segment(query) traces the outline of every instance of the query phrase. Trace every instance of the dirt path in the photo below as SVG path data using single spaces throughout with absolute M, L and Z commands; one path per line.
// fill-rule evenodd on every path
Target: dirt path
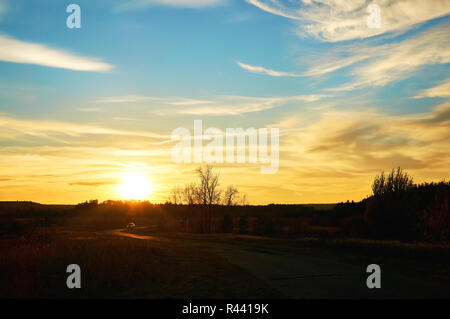
M 381 289 L 368 289 L 366 285 L 367 273 L 365 264 L 358 265 L 350 264 L 288 252 L 282 252 L 272 248 L 260 247 L 246 243 L 227 243 L 211 240 L 177 238 L 169 238 L 172 240 L 197 247 L 202 248 L 226 258 L 232 263 L 248 271 L 289 297 L 296 298 L 450 298 L 450 288 L 446 286 L 385 271 L 382 264 Z M 143 239 L 156 239 L 160 237 L 130 235 L 119 231 L 117 235 Z
M 108 232 L 106 233 L 113 235 L 131 238 L 145 240 L 165 241 L 168 241 L 168 239 L 162 237 L 158 237 L 152 236 L 142 235 L 134 234 L 130 233 L 123 229 L 115 229 Z

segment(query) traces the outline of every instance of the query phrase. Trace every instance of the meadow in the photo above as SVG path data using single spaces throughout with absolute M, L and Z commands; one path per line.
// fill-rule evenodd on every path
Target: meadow
M 237 206 L 213 205 L 153 204 L 143 201 L 109 201 L 102 203 L 90 201 L 73 206 L 45 205 L 28 202 L 0 202 L 0 248 L 2 255 L 0 262 L 0 274 L 2 285 L 0 297 L 6 298 L 246 298 L 372 297 L 358 290 L 364 281 L 363 265 L 374 263 L 380 264 L 390 272 L 413 278 L 413 284 L 396 275 L 389 281 L 401 287 L 409 285 L 420 288 L 397 291 L 378 297 L 409 297 L 410 292 L 440 297 L 449 295 L 445 287 L 450 287 L 450 248 L 447 242 L 430 240 L 381 239 L 374 235 L 363 237 L 352 236 L 346 227 L 361 207 L 361 203 L 343 203 L 332 205 L 297 205 Z M 351 273 L 346 277 L 331 279 L 321 285 L 321 290 L 304 295 L 298 273 L 316 276 L 316 264 L 326 260 L 323 272 Z M 66 284 L 66 267 L 70 264 L 79 264 L 82 270 L 82 289 L 67 289 Z M 327 291 L 325 285 L 340 281 L 343 292 Z M 425 280 L 441 286 L 429 287 L 416 280 Z M 133 221 L 137 226 L 129 229 L 124 226 Z M 278 278 L 288 278 L 294 278 L 282 283 Z M 209 229 L 204 226 L 206 222 L 210 223 Z

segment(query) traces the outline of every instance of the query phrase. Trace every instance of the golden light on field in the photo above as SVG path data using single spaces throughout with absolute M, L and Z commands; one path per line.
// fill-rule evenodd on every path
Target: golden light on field
M 118 192 L 121 198 L 125 199 L 129 199 L 142 200 L 148 199 L 152 191 L 151 183 L 147 177 L 142 175 L 136 174 L 131 174 L 123 176 L 122 183 L 118 185 Z

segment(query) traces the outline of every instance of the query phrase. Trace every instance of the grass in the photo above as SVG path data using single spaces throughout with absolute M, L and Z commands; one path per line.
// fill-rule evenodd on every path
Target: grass
M 206 253 L 202 250 L 171 241 L 143 240 L 128 238 L 115 237 L 105 232 L 82 232 L 64 228 L 55 228 L 44 230 L 39 230 L 20 238 L 0 240 L 0 247 L 2 254 L 0 261 L 0 298 L 226 298 L 282 298 L 282 294 L 271 288 L 266 284 L 240 268 L 213 254 Z M 82 276 L 82 289 L 67 289 L 66 284 L 66 266 L 73 263 L 80 265 Z
M 355 264 L 365 264 L 378 263 L 391 271 L 418 278 L 426 278 L 436 281 L 443 281 L 450 284 L 450 245 L 436 245 L 424 243 L 403 243 L 399 241 L 375 240 L 352 238 L 300 238 L 292 239 L 236 234 L 199 234 L 177 233 L 152 233 L 151 229 L 142 228 L 134 231 L 136 233 L 147 234 L 151 233 L 156 236 L 172 238 L 181 242 L 199 244 L 213 242 L 232 245 L 244 245 L 254 250 L 263 249 L 269 249 L 294 253 L 335 260 Z

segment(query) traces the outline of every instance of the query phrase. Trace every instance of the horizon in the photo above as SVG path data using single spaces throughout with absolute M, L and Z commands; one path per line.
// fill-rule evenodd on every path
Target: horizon
M 62 205 L 65 206 L 74 206 L 96 199 L 90 199 L 77 203 L 48 203 L 29 201 L 5 201 L 1 200 L 0 203 L 30 203 L 43 205 L 56 206 Z M 258 204 L 245 204 L 247 205 L 238 204 L 234 206 L 259 206 L 280 205 L 287 205 L 285 206 L 294 205 L 302 205 L 306 206 L 319 205 L 334 205 L 339 202 L 333 203 L 280 203 Z M 110 201 L 119 201 L 127 203 L 143 203 L 147 202 L 153 205 L 165 205 L 167 202 L 152 202 L 149 200 L 122 199 L 114 200 L 110 199 L 103 201 L 97 203 L 101 204 Z M 174 204 L 176 205 L 183 205 L 187 206 L 191 205 L 182 203 L 180 204 Z M 218 206 L 226 206 L 226 204 L 215 204 Z M 192 204 L 195 205 L 204 205 L 202 204 Z M 169 204 L 173 204 L 173 203 L 168 202 Z
M 254 0 L 156 1 L 138 0 L 125 4 L 120 1 L 76 1 L 80 8 L 80 28 L 70 26 L 69 3 L 46 0 L 36 2 L 0 0 L 0 193 L 0 201 L 30 201 L 47 204 L 73 205 L 92 198 L 100 200 L 143 199 L 164 204 L 174 188 L 194 181 L 197 167 L 206 165 L 205 159 L 216 159 L 213 165 L 221 177 L 220 187 L 235 185 L 251 205 L 285 204 L 304 205 L 359 201 L 370 195 L 373 178 L 381 172 L 402 166 L 418 183 L 450 180 L 450 64 L 450 0 L 437 1 L 428 6 L 416 0 L 380 1 L 381 25 L 371 25 L 367 8 L 369 1 L 353 1 L 331 5 L 314 1 Z M 237 143 L 228 144 L 228 129 L 254 130 L 255 142 L 239 144 L 239 133 L 235 134 Z M 199 119 L 203 126 L 200 147 L 194 131 Z M 175 150 L 183 141 L 191 148 Z M 206 148 L 211 138 L 214 148 Z M 244 157 L 239 159 L 239 150 L 244 150 Z

